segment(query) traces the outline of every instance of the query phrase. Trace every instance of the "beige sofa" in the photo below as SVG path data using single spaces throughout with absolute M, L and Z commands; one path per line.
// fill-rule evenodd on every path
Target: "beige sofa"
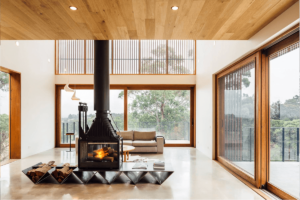
M 164 138 L 162 137 L 156 137 L 156 131 L 149 132 L 131 131 L 121 131 L 116 133 L 121 136 L 123 139 L 123 145 L 127 145 L 134 146 L 136 149 L 130 152 L 145 153 L 157 153 L 162 154 L 163 152 L 164 142 Z

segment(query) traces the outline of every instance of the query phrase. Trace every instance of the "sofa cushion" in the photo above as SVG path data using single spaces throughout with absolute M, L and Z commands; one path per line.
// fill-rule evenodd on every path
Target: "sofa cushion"
M 123 139 L 124 140 L 133 140 L 133 131 L 121 131 L 116 133 L 121 136 Z
M 134 131 L 133 137 L 134 139 L 132 140 L 155 140 L 156 135 L 156 131 L 146 132 Z
M 132 145 L 135 147 L 155 147 L 157 146 L 157 142 L 155 140 L 147 141 L 136 140 L 132 142 Z
M 132 146 L 132 140 L 123 140 L 123 145 L 127 145 Z

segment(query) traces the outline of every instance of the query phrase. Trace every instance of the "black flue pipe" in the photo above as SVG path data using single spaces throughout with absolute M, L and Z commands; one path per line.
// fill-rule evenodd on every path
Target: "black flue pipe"
M 109 63 L 109 41 L 107 40 L 95 40 L 94 43 L 94 110 L 97 111 L 97 114 L 102 114 L 107 113 L 110 109 L 109 99 L 110 89 L 110 84 Z

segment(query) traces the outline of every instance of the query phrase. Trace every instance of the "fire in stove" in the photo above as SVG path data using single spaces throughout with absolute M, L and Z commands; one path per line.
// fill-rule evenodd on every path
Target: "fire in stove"
M 88 160 L 92 161 L 105 162 L 113 162 L 117 160 L 118 158 L 118 151 L 113 149 L 114 148 L 108 147 L 104 147 L 96 150 L 93 150 L 92 153 L 88 153 Z M 97 146 L 96 148 L 98 148 Z
M 96 150 L 93 152 L 97 155 L 95 157 L 100 159 L 101 160 L 105 157 L 109 155 L 108 150 L 108 148 L 105 148 L 105 151 L 104 148 L 101 149 L 97 150 Z

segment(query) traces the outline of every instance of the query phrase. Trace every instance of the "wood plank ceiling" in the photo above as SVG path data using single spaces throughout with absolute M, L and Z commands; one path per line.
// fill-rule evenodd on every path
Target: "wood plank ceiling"
M 299 0 L 1 0 L 1 40 L 7 40 L 82 39 L 180 39 L 205 40 L 247 40 L 292 5 Z M 75 11 L 70 10 L 68 6 L 75 6 L 79 9 Z M 175 5 L 179 7 L 176 12 L 170 8 Z

